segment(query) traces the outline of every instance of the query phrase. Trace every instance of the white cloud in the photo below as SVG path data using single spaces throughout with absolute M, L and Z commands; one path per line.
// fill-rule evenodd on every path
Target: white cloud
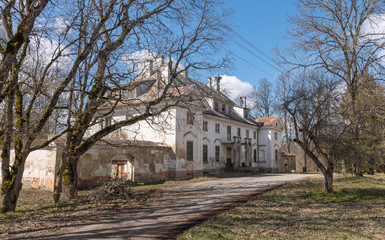
M 239 98 L 242 96 L 246 96 L 250 94 L 252 91 L 253 87 L 250 83 L 242 81 L 235 76 L 231 76 L 223 75 L 222 77 L 221 84 L 221 88 L 228 92 L 229 96 L 230 99 L 236 102 L 239 102 Z
M 58 53 L 58 51 L 63 48 L 55 41 L 42 37 L 31 38 L 30 47 L 31 51 L 26 60 L 28 63 L 33 65 L 38 64 L 44 66 L 48 64 Z M 73 61 L 69 56 L 69 52 L 67 49 L 62 52 L 63 56 L 56 60 L 56 63 L 59 64 L 61 69 L 69 69 Z
M 370 17 L 369 20 L 365 21 L 362 28 L 361 35 L 364 36 L 362 41 L 365 41 L 369 39 L 373 41 L 378 43 L 382 43 L 384 42 L 385 28 L 385 14 L 380 14 L 382 15 L 378 15 Z M 385 50 L 383 49 L 376 53 L 380 56 L 381 56 L 385 55 Z M 383 62 L 385 62 L 385 59 L 382 59 Z

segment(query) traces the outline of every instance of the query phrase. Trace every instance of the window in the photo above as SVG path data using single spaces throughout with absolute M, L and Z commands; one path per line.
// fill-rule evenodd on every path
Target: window
M 246 130 L 246 137 L 249 138 L 249 130 Z
M 254 131 L 253 134 L 253 138 L 256 139 L 256 131 Z
M 215 161 L 218 162 L 220 161 L 220 146 L 215 146 Z
M 218 102 L 214 102 L 214 109 L 215 111 L 219 111 L 219 106 Z
M 194 114 L 192 112 L 188 111 L 187 114 L 187 124 L 193 125 L 194 121 Z
M 187 146 L 186 144 L 187 150 L 186 148 L 187 155 L 186 160 L 189 161 L 193 161 L 193 141 L 187 141 Z
M 237 128 L 237 136 L 240 137 L 241 137 L 241 129 L 239 128 Z
M 278 135 L 275 131 L 274 136 L 275 140 L 278 140 Z
M 203 121 L 203 131 L 207 131 L 206 132 L 208 131 L 208 122 L 207 121 Z
M 254 149 L 254 162 L 257 162 L 257 151 L 258 150 Z
M 278 161 L 278 150 L 275 150 L 275 161 Z
M 206 163 L 208 162 L 208 146 L 207 145 L 203 145 L 203 162 Z
M 215 125 L 215 131 L 216 133 L 220 133 L 220 125 L 221 124 L 217 123 Z
M 227 126 L 227 140 L 231 140 L 231 126 Z
M 249 111 L 245 110 L 244 111 L 244 118 L 248 118 L 249 115 Z
M 112 117 L 106 117 L 102 119 L 100 123 L 102 129 L 103 128 L 110 126 L 112 123 Z
M 225 104 L 222 104 L 222 112 L 225 113 L 226 112 L 226 108 Z

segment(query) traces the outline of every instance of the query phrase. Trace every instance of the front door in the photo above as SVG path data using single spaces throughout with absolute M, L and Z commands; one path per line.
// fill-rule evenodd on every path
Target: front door
M 118 164 L 117 167 L 117 176 L 118 178 L 123 179 L 124 177 L 124 164 Z

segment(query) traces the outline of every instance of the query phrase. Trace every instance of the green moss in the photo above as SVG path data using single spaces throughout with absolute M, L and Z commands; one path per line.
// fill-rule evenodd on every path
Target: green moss
M 18 31 L 15 35 L 13 39 L 7 43 L 6 52 L 7 53 L 12 53 L 18 50 L 23 43 L 24 42 L 24 38 L 22 30 L 18 30 Z M 23 28 L 18 28 L 21 29 Z

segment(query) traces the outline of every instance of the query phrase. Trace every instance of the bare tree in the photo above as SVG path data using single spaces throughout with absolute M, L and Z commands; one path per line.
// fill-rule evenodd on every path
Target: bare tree
M 275 96 L 274 95 L 274 89 L 273 85 L 268 79 L 264 78 L 260 80 L 259 80 L 257 86 L 254 86 L 253 91 L 249 94 L 249 99 L 251 99 L 253 112 L 255 113 L 256 117 L 269 117 L 277 113 L 276 109 L 277 109 L 277 100 Z
M 293 69 L 304 68 L 324 69 L 332 78 L 339 78 L 345 83 L 348 99 L 350 130 L 354 156 L 353 162 L 355 175 L 362 175 L 362 168 L 361 163 L 362 155 L 360 139 L 359 109 L 357 107 L 357 97 L 361 88 L 359 81 L 369 71 L 372 75 L 374 80 L 383 79 L 384 66 L 382 62 L 384 56 L 382 52 L 385 46 L 385 36 L 378 24 L 384 20 L 385 5 L 383 0 L 359 0 L 355 1 L 333 0 L 328 1 L 310 0 L 298 0 L 297 7 L 297 14 L 290 19 L 291 23 L 295 26 L 289 33 L 294 40 L 292 50 L 279 54 L 283 63 L 290 65 Z
M 209 69 L 221 63 L 209 60 L 217 43 L 221 38 L 217 33 L 216 21 L 221 17 L 213 15 L 218 2 L 210 0 L 193 1 L 188 0 L 136 1 L 91 1 L 82 1 L 68 1 L 59 5 L 52 4 L 44 10 L 44 5 L 40 12 L 42 16 L 37 26 L 31 28 L 22 41 L 23 50 L 15 52 L 19 58 L 10 65 L 4 65 L 8 60 L 7 54 L 2 54 L 2 90 L 9 89 L 2 95 L 4 118 L 1 135 L 3 173 L 2 190 L 2 212 L 14 210 L 22 186 L 21 182 L 25 161 L 31 151 L 44 147 L 66 133 L 66 142 L 59 173 L 64 175 L 66 189 L 69 197 L 74 196 L 76 185 L 76 165 L 80 155 L 89 149 L 96 141 L 123 126 L 129 125 L 146 118 L 167 110 L 168 105 L 158 106 L 163 100 L 176 96 L 169 91 L 174 92 L 173 80 L 187 69 Z M 170 77 L 158 98 L 145 104 L 140 115 L 133 116 L 127 120 L 113 124 L 84 139 L 84 135 L 89 127 L 97 124 L 100 118 L 95 115 L 99 107 L 105 104 L 110 104 L 112 113 L 114 108 L 123 99 L 118 95 L 112 95 L 113 90 L 123 85 L 136 87 L 130 83 L 136 76 L 132 69 L 128 69 L 124 54 L 143 49 L 152 49 L 169 59 Z M 25 8 L 22 2 L 13 1 L 13 5 L 0 6 L 7 17 L 7 24 L 1 25 L 0 31 L 8 26 L 14 26 L 19 20 L 31 13 L 34 17 L 31 21 L 36 20 L 36 13 L 30 10 L 39 6 L 37 1 Z M 28 60 L 33 49 L 28 44 L 33 35 L 38 39 L 48 39 L 55 47 L 46 61 Z M 42 132 L 47 129 L 50 122 L 63 125 L 59 133 L 37 146 L 32 146 L 33 141 L 41 136 Z M 15 143 L 15 162 L 10 166 L 11 142 Z M 1 40 L 1 47 L 14 43 L 13 38 Z M 55 191 L 55 199 L 59 199 L 61 191 L 59 181 Z M 59 120 L 55 118 L 59 110 L 64 112 Z M 51 91 L 43 88 L 49 84 L 54 87 Z M 186 66 L 183 70 L 179 67 L 182 64 Z M 38 111 L 38 102 L 42 102 Z M 31 62 L 35 65 L 29 69 Z
M 325 180 L 325 191 L 329 193 L 333 191 L 333 173 L 338 157 L 342 142 L 341 141 L 348 127 L 345 123 L 339 110 L 340 102 L 342 99 L 342 94 L 339 90 L 339 81 L 335 81 L 325 78 L 321 73 L 312 72 L 309 74 L 305 74 L 297 81 L 293 85 L 283 106 L 292 122 L 293 133 L 291 141 L 297 143 L 322 172 Z

